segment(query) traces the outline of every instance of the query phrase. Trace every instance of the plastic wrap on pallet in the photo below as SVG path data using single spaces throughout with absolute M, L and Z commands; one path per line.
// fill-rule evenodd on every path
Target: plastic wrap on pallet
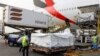
M 77 16 L 77 18 L 78 20 L 76 21 L 81 22 L 91 21 L 95 20 L 94 16 L 95 18 L 95 13 L 93 12 L 89 13 L 84 13 Z
M 74 36 L 71 32 L 67 32 L 67 31 L 63 33 L 34 33 L 32 34 L 31 43 L 33 43 L 39 46 L 46 47 L 62 47 L 73 46 L 74 44 L 74 39 L 75 41 Z M 68 29 L 68 31 L 69 31 L 69 30 Z

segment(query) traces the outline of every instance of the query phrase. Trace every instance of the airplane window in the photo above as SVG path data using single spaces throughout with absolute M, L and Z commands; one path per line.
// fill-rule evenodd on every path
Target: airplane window
M 68 11 L 68 8 L 67 9 Z
M 67 10 L 66 8 L 65 10 Z
M 70 8 L 67 9 L 70 10 Z
M 68 9 L 69 11 L 69 8 Z
M 62 10 L 64 9 L 60 10 L 60 11 L 64 11 Z
M 67 9 L 68 11 L 68 8 Z
M 66 10 L 68 9 L 63 9 Z
M 71 9 L 74 10 L 74 8 Z
M 70 8 L 69 9 L 70 11 Z
M 72 10 L 74 9 L 73 7 Z
M 59 11 L 61 11 L 60 9 Z
M 64 9 L 61 10 L 64 11 Z

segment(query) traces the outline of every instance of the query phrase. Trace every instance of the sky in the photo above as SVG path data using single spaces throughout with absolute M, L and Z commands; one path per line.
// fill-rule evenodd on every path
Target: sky
M 17 7 L 27 9 L 32 10 L 33 8 L 33 0 L 0 0 L 0 3 L 7 4 L 8 5 Z
M 0 4 L 1 3 L 13 6 L 22 8 L 31 10 L 35 8 L 33 5 L 33 0 L 0 0 Z M 92 4 L 99 3 L 100 5 L 100 0 L 53 0 L 58 2 L 56 3 L 61 3 L 59 2 L 63 1 L 67 3 L 68 1 L 68 6 L 72 5 L 73 3 L 73 7 L 75 5 L 79 6 Z M 43 1 L 45 0 L 40 0 Z M 67 6 L 67 5 L 66 4 L 66 6 Z

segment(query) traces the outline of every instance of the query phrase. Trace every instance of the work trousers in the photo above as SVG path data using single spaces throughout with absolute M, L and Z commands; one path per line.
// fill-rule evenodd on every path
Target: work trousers
M 22 44 L 20 43 L 18 43 L 19 47 L 19 52 L 23 51 L 22 50 Z
M 94 43 L 92 44 L 92 48 L 96 50 L 97 48 L 98 50 L 98 44 Z
M 23 56 L 29 56 L 29 46 L 25 46 L 27 47 L 21 47 L 24 49 L 22 50 Z

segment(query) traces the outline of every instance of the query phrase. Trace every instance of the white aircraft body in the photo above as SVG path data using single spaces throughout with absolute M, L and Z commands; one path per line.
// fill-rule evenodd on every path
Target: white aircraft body
M 63 21 L 67 21 L 71 23 L 72 24 L 76 24 L 75 17 L 76 15 L 81 14 L 81 12 L 78 8 L 78 7 L 87 6 L 91 5 L 100 4 L 99 0 L 90 0 L 92 1 L 88 0 L 80 0 L 82 1 L 78 0 L 36 0 L 32 1 L 34 2 L 34 8 L 32 8 L 36 11 L 44 13 L 49 15 L 53 18 L 62 20 Z

